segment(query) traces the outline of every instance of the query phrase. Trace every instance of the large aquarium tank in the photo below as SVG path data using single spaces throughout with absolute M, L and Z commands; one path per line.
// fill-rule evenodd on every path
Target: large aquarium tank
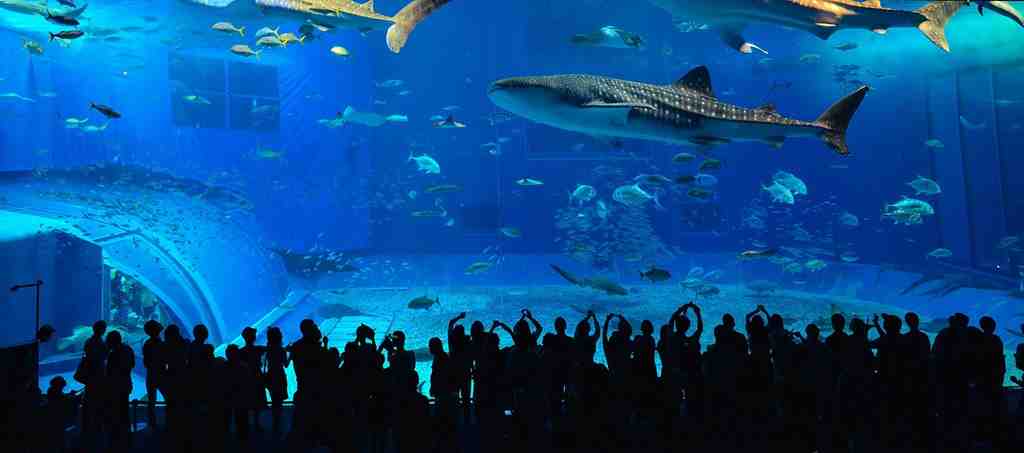
M 378 334 L 404 330 L 424 381 L 429 375 L 428 339 L 445 336 L 449 320 L 465 311 L 469 320 L 516 322 L 525 307 L 549 330 L 559 315 L 573 325 L 589 311 L 664 324 L 679 305 L 696 300 L 709 326 L 764 305 L 797 331 L 814 322 L 828 335 L 830 315 L 920 314 L 922 330 L 934 337 L 954 312 L 996 319 L 1010 370 L 1024 319 L 1024 23 L 1010 2 L 950 2 L 831 0 L 820 11 L 785 1 L 722 0 L 370 0 L 363 4 L 346 0 L 0 0 L 0 281 L 5 287 L 42 281 L 38 322 L 33 287 L 0 295 L 0 346 L 30 342 L 37 322 L 54 325 L 58 339 L 41 346 L 40 380 L 73 373 L 92 322 L 103 318 L 141 353 L 142 325 L 149 318 L 184 327 L 205 323 L 219 355 L 246 328 L 282 327 L 286 343 L 297 339 L 300 320 L 313 318 L 335 347 L 349 341 L 362 323 Z

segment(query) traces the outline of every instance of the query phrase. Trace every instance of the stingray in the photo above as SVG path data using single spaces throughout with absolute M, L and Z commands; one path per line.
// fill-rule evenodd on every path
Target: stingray
M 356 309 L 343 304 L 335 303 L 328 303 L 320 306 L 315 312 L 317 316 L 324 318 L 341 318 L 345 317 L 362 316 L 366 314 Z

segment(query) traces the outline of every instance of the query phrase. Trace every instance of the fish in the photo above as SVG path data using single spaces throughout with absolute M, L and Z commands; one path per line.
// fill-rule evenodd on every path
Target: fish
M 425 296 L 415 298 L 408 303 L 408 308 L 413 309 L 421 309 L 425 310 L 430 308 L 434 305 L 440 305 L 439 297 L 435 297 L 435 299 L 430 299 Z
M 112 119 L 120 119 L 123 115 L 111 107 L 102 104 L 90 103 L 90 108 L 97 111 L 106 117 Z
M 254 37 L 258 39 L 268 36 L 278 37 L 279 33 L 280 27 L 274 28 L 272 29 L 268 27 L 263 27 L 257 31 Z
M 981 123 L 974 123 L 970 121 L 962 115 L 960 115 L 959 118 L 961 124 L 965 129 L 972 130 L 981 130 L 986 128 L 987 124 L 983 122 Z
M 265 36 L 257 39 L 256 45 L 262 47 L 284 47 L 285 45 L 278 37 L 274 36 Z
M 743 259 L 753 259 L 766 258 L 774 256 L 777 254 L 777 249 L 769 248 L 771 249 L 767 249 L 747 250 L 742 252 L 738 254 L 738 258 Z
M 376 87 L 381 88 L 395 88 L 400 87 L 405 85 L 404 80 L 396 79 L 390 79 L 382 82 L 375 82 Z
M 24 102 L 33 103 L 37 102 L 35 100 L 21 95 L 13 92 L 6 93 L 0 93 L 0 99 L 12 99 Z
M 596 277 L 592 278 L 586 278 L 582 281 L 580 286 L 588 287 L 597 290 L 605 292 L 606 294 L 613 295 L 626 296 L 629 292 L 622 286 L 606 278 L 600 277 Z
M 597 31 L 585 34 L 577 34 L 571 37 L 570 42 L 575 45 L 624 49 L 644 49 L 644 39 L 638 34 L 629 32 L 619 27 L 608 25 L 601 28 Z
M 735 141 L 758 141 L 779 147 L 787 137 L 818 137 L 840 156 L 850 154 L 845 140 L 848 124 L 870 88 L 864 85 L 834 104 L 813 122 L 784 118 L 770 106 L 748 109 L 721 102 L 712 93 L 710 74 L 706 67 L 700 65 L 671 85 L 663 86 L 591 75 L 564 75 L 519 77 L 497 80 L 489 88 L 489 96 L 493 103 L 505 110 L 534 121 L 561 129 L 601 136 L 642 139 L 693 146 L 710 147 Z
M 925 141 L 925 146 L 929 148 L 936 149 L 942 149 L 944 148 L 944 144 L 941 140 L 933 138 Z
M 461 128 L 465 128 L 466 124 L 459 122 L 454 119 L 453 115 L 448 115 L 446 119 L 439 121 L 435 121 L 432 127 L 444 129 Z
M 669 271 L 652 266 L 650 269 L 645 272 L 641 270 L 640 275 L 641 279 L 648 280 L 653 283 L 663 282 L 668 280 L 671 278 L 671 274 Z
M 406 115 L 397 114 L 388 115 L 385 119 L 387 122 L 396 123 L 407 123 L 409 120 Z
M 211 105 L 211 102 L 207 99 L 201 96 L 197 95 L 187 95 L 182 98 L 187 102 L 192 104 L 205 105 Z
M 430 193 L 447 193 L 458 192 L 462 191 L 462 187 L 454 184 L 441 184 L 433 186 L 425 188 L 423 192 Z
M 447 211 L 443 209 L 437 209 L 433 210 L 429 210 L 413 211 L 411 214 L 412 217 L 447 217 Z
M 330 48 L 330 52 L 333 54 L 337 56 L 344 57 L 349 57 L 350 55 L 349 51 L 344 47 L 340 46 L 335 46 Z
M 572 284 L 577 286 L 581 285 L 582 280 L 581 280 L 574 275 L 568 272 L 556 265 L 550 263 L 550 267 L 564 279 Z
M 47 10 L 45 17 L 47 21 L 58 25 L 73 26 L 77 26 L 81 24 L 76 18 L 67 16 L 53 14 Z
M 417 164 L 418 170 L 426 174 L 440 174 L 440 167 L 437 161 L 426 153 L 419 156 L 414 156 L 411 150 L 407 161 L 412 161 Z
M 516 184 L 524 187 L 541 186 L 545 184 L 541 181 L 536 179 L 528 178 L 523 178 L 516 181 Z
M 30 54 L 35 55 L 44 55 L 44 49 L 41 44 L 35 41 L 29 40 L 24 40 L 23 44 L 23 48 L 25 48 Z
M 84 34 L 84 32 L 77 30 L 67 30 L 56 33 L 49 33 L 49 40 L 52 41 L 56 39 L 73 40 L 82 37 Z
M 950 19 L 967 1 L 934 1 L 914 11 L 883 8 L 878 0 L 859 1 L 853 0 L 780 0 L 772 2 L 763 2 L 747 0 L 647 0 L 651 3 L 667 11 L 676 21 L 685 20 L 711 24 L 726 45 L 742 53 L 749 54 L 756 50 L 768 53 L 744 38 L 743 32 L 747 25 L 753 23 L 766 23 L 806 31 L 822 39 L 828 39 L 836 32 L 847 29 L 865 29 L 881 34 L 892 28 L 918 28 L 927 39 L 948 53 L 949 47 L 945 33 L 945 26 Z
M 949 249 L 943 248 L 936 248 L 927 254 L 928 257 L 939 259 L 943 259 L 952 257 L 952 253 Z
M 689 163 L 695 160 L 696 156 L 690 153 L 682 152 L 673 156 L 672 161 L 673 163 L 682 164 Z
M 575 201 L 582 205 L 593 199 L 597 194 L 596 189 L 592 186 L 588 185 L 578 184 L 576 188 L 569 194 L 570 201 Z
M 522 236 L 521 232 L 518 228 L 512 227 L 504 227 L 499 229 L 499 232 L 505 236 L 511 238 L 518 238 Z
M 681 175 L 676 177 L 674 181 L 678 184 L 691 184 L 695 183 L 696 179 L 696 175 Z
M 709 199 L 713 194 L 713 192 L 699 187 L 690 188 L 687 192 L 688 196 L 695 199 L 704 200 Z
M 464 272 L 465 275 L 474 275 L 479 274 L 485 272 L 490 269 L 494 265 L 490 262 L 474 262 L 467 267 Z
M 634 182 L 658 186 L 666 185 L 672 183 L 672 180 L 662 175 L 654 174 L 655 175 L 647 174 L 642 174 L 634 177 Z
M 254 57 L 259 58 L 261 52 L 255 51 L 251 49 L 248 45 L 240 44 L 232 46 L 229 50 L 233 53 L 245 57 Z
M 286 46 L 291 43 L 296 42 L 303 44 L 305 43 L 305 36 L 300 37 L 293 34 L 295 33 L 284 33 L 278 36 L 278 40 L 284 45 Z
M 711 171 L 715 171 L 721 169 L 722 162 L 717 159 L 705 159 L 698 168 L 701 172 Z
M 783 204 L 794 204 L 795 199 L 792 192 L 786 187 L 781 184 L 777 181 L 774 181 L 771 185 L 767 186 L 762 185 L 762 190 L 768 192 L 773 202 Z
M 834 47 L 834 49 L 846 52 L 858 48 L 859 46 L 858 44 L 851 42 L 847 42 L 838 45 Z
M 941 193 L 941 189 L 938 183 L 935 181 L 918 175 L 914 180 L 906 184 L 916 191 L 915 196 L 922 195 L 936 195 Z
M 337 114 L 337 117 L 341 119 L 345 123 L 351 123 L 358 124 L 370 127 L 378 127 L 388 123 L 387 117 L 376 113 L 366 112 L 360 112 L 351 106 L 347 106 L 345 110 Z
M 648 201 L 652 201 L 660 209 L 664 209 L 661 204 L 657 194 L 651 195 L 640 187 L 639 183 L 631 185 L 624 185 L 615 189 L 612 196 L 613 200 L 628 206 L 640 206 Z
M 217 22 L 211 26 L 211 29 L 222 32 L 231 33 L 238 33 L 241 37 L 245 37 L 245 27 L 237 27 L 229 22 Z

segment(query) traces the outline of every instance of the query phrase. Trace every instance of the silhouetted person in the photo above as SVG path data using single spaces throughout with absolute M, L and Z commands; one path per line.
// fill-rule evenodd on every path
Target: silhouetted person
M 454 318 L 449 321 L 447 332 L 448 346 L 451 363 L 451 377 L 455 386 L 458 404 L 462 409 L 464 420 L 469 421 L 471 394 L 470 379 L 472 364 L 472 360 L 470 348 L 470 339 L 466 334 L 464 326 L 458 323 L 466 317 L 466 313 L 462 312 Z
M 906 407 L 905 395 L 900 385 L 906 361 L 904 354 L 906 350 L 904 341 L 900 331 L 902 323 L 899 317 L 883 314 L 883 325 L 879 325 L 879 319 L 877 315 L 873 318 L 872 325 L 879 333 L 879 337 L 870 342 L 870 346 L 877 350 L 877 398 L 880 414 L 878 424 L 882 445 L 898 446 L 897 442 L 906 437 L 900 432 L 900 426 L 906 419 L 902 409 Z
M 429 428 L 424 421 L 430 419 L 428 398 L 419 392 L 419 374 L 414 370 L 401 370 L 396 370 L 395 380 L 396 384 L 392 400 L 395 405 L 391 412 L 395 417 L 394 441 L 395 445 L 394 450 L 398 453 L 418 453 L 423 451 L 423 443 L 425 431 Z
M 985 434 L 999 447 L 1005 446 L 1006 440 L 1003 436 L 1003 425 L 1006 421 L 1005 408 L 1006 404 L 1003 395 L 1003 384 L 1006 372 L 1004 346 L 999 336 L 995 334 L 996 328 L 996 322 L 992 317 L 983 316 L 979 322 L 982 333 L 978 340 L 976 386 L 980 395 L 984 409 L 983 416 L 979 422 Z
M 757 443 L 765 439 L 769 427 L 767 423 L 756 423 L 757 420 L 763 420 L 770 415 L 774 415 L 777 390 L 775 386 L 775 372 L 772 361 L 772 338 L 765 321 L 770 315 L 763 305 L 758 305 L 754 311 L 746 314 L 745 319 L 745 329 L 747 333 L 750 353 L 745 372 L 743 376 L 742 395 L 742 404 L 748 408 L 748 418 L 755 422 L 750 424 L 750 431 L 751 442 Z
M 132 389 L 132 370 L 135 365 L 135 356 L 131 347 L 123 344 L 121 334 L 117 331 L 110 331 L 106 337 L 108 352 L 106 371 L 107 422 L 110 426 L 110 447 L 113 452 L 126 452 L 131 448 L 129 405 L 129 400 Z
M 322 415 L 326 405 L 330 404 L 326 399 L 323 379 L 325 375 L 324 371 L 328 365 L 327 351 L 324 338 L 313 320 L 305 318 L 300 324 L 301 338 L 288 347 L 296 378 L 297 389 L 293 396 L 295 406 L 292 425 L 288 437 L 296 450 L 305 451 L 324 439 L 326 427 L 322 427 Z
M 288 398 L 288 385 L 285 370 L 290 363 L 288 355 L 283 345 L 283 336 L 281 330 L 276 327 L 269 327 L 266 332 L 267 340 L 265 355 L 265 384 L 270 396 L 272 417 L 272 431 L 275 438 L 281 433 L 281 419 L 283 408 L 283 402 Z
M 633 350 L 632 359 L 632 380 L 631 385 L 633 386 L 637 408 L 643 415 L 651 415 L 654 409 L 654 405 L 657 394 L 658 379 L 655 361 L 655 354 L 656 342 L 653 336 L 653 323 L 649 320 L 642 320 L 640 330 L 641 334 L 636 336 L 632 341 Z
M 872 410 L 870 401 L 872 378 L 874 367 L 874 357 L 871 352 L 868 336 L 868 326 L 862 319 L 854 318 L 850 324 L 851 333 L 845 340 L 842 346 L 843 382 L 843 415 L 847 434 L 853 442 L 856 449 L 863 449 L 868 435 L 867 431 L 869 416 Z
M 143 364 L 146 370 L 146 384 L 147 416 L 148 424 L 153 430 L 157 430 L 157 421 L 155 411 L 156 402 L 158 398 L 157 393 L 161 386 L 166 367 L 163 350 L 163 341 L 160 336 L 164 328 L 159 322 L 151 319 L 145 323 L 143 329 L 148 337 L 143 346 Z
M 264 355 L 266 350 L 265 346 L 256 345 L 257 330 L 251 327 L 245 327 L 241 335 L 245 344 L 239 349 L 240 360 L 244 362 L 246 367 L 251 374 L 251 381 L 255 384 L 250 387 L 251 392 L 248 405 L 252 418 L 251 425 L 258 433 L 263 431 L 259 421 L 261 411 L 265 408 L 267 403 L 266 390 L 262 384 L 265 379 L 264 372 Z
M 848 335 L 845 331 L 846 325 L 846 318 L 840 313 L 833 313 L 830 318 L 832 333 L 826 337 L 825 344 L 830 353 L 831 361 L 829 368 L 831 387 L 825 399 L 825 407 L 823 417 L 823 424 L 827 434 L 828 444 L 831 450 L 846 449 L 848 437 L 844 423 L 846 406 L 844 396 L 848 390 L 845 384 L 847 378 L 845 374 L 844 355 L 844 346 L 848 341 Z
M 381 349 L 386 350 L 389 370 L 394 376 L 401 376 L 397 379 L 408 379 L 408 373 L 415 370 L 416 357 L 414 352 L 405 349 L 405 344 L 406 338 L 403 331 L 396 331 L 385 337 L 381 345 Z M 403 380 L 402 385 L 407 384 Z
M 949 325 L 937 334 L 933 346 L 933 353 L 935 361 L 937 385 L 940 395 L 939 417 L 940 421 L 940 432 L 943 436 L 942 445 L 952 449 L 967 447 L 967 435 L 961 422 L 967 410 L 969 381 L 971 374 L 973 358 L 973 349 L 970 343 L 968 328 L 969 319 L 960 312 L 949 317 Z
M 740 374 L 746 360 L 746 353 L 738 348 L 735 333 L 728 324 L 724 323 L 713 328 L 715 341 L 703 356 L 703 365 L 707 383 L 710 431 L 713 435 L 708 440 L 716 443 L 719 448 L 738 448 L 739 420 L 739 392 Z
M 568 399 L 568 388 L 573 365 L 573 338 L 566 335 L 567 323 L 563 317 L 557 317 L 554 323 L 555 332 L 544 335 L 544 342 L 543 355 L 544 367 L 550 375 L 551 389 L 549 393 L 552 413 L 556 415 L 561 414 L 563 401 Z
M 167 407 L 167 431 L 171 434 L 170 438 L 185 443 L 187 416 L 185 407 L 188 389 L 187 368 L 188 344 L 181 334 L 178 325 L 171 324 L 164 329 L 163 357 L 166 368 L 165 368 L 160 390 L 164 397 Z
M 46 394 L 46 401 L 43 411 L 41 421 L 43 425 L 40 430 L 42 435 L 40 446 L 42 452 L 55 453 L 62 453 L 66 451 L 66 428 L 74 424 L 80 398 L 75 391 L 64 393 L 67 383 L 65 379 L 58 375 L 51 379 Z
M 82 418 L 82 429 L 83 443 L 89 444 L 97 441 L 96 435 L 100 432 L 105 419 L 104 408 L 104 389 L 108 348 L 104 337 L 107 327 L 106 321 L 100 320 L 94 323 L 92 327 L 93 335 L 85 341 L 83 358 L 81 365 L 81 373 L 76 373 L 81 379 L 78 380 L 84 384 Z
M 919 330 L 919 318 L 916 313 L 910 312 L 903 317 L 908 329 L 903 338 L 904 348 L 903 381 L 900 388 L 904 394 L 907 407 L 907 414 L 910 431 L 910 448 L 916 451 L 923 451 L 929 449 L 931 444 L 933 435 L 932 420 L 929 413 L 934 394 L 931 390 L 934 384 L 929 378 L 930 370 L 931 348 L 930 341 L 927 335 Z
M 221 414 L 225 421 L 233 419 L 235 431 L 239 439 L 244 440 L 248 439 L 250 424 L 249 413 L 254 403 L 253 398 L 253 390 L 258 384 L 243 354 L 238 346 L 230 343 L 225 350 L 226 364 L 225 374 L 218 377 L 230 383 L 226 388 L 226 393 L 223 397 L 223 406 Z M 216 397 L 221 395 L 212 395 Z
M 432 357 L 430 384 L 430 394 L 436 401 L 436 438 L 432 445 L 431 452 L 447 451 L 455 445 L 455 416 L 457 400 L 457 382 L 453 375 L 455 371 L 449 354 L 444 351 L 442 342 L 440 338 L 434 337 L 428 341 L 428 347 Z
M 794 371 L 793 375 L 795 394 L 798 399 L 796 406 L 796 427 L 805 433 L 804 443 L 796 445 L 796 450 L 813 451 L 818 444 L 820 424 L 824 419 L 827 395 L 832 389 L 831 353 L 827 346 L 821 341 L 819 328 L 814 324 L 810 324 L 805 327 L 805 336 L 800 336 L 801 342 L 796 348 L 794 359 Z

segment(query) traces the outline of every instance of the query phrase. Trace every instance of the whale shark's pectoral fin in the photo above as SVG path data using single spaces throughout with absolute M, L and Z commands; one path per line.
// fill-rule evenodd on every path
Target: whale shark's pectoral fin
M 719 27 L 720 36 L 725 44 L 738 51 L 745 54 L 750 54 L 756 50 L 768 55 L 768 52 L 755 44 L 746 41 L 742 35 L 743 26 L 740 24 L 730 24 Z
M 652 109 L 654 108 L 646 104 L 628 103 L 609 103 L 598 101 L 593 101 L 580 105 L 584 110 L 591 113 L 595 113 L 605 118 L 606 124 L 622 126 L 626 124 L 628 120 L 629 114 L 634 108 L 645 108 Z

